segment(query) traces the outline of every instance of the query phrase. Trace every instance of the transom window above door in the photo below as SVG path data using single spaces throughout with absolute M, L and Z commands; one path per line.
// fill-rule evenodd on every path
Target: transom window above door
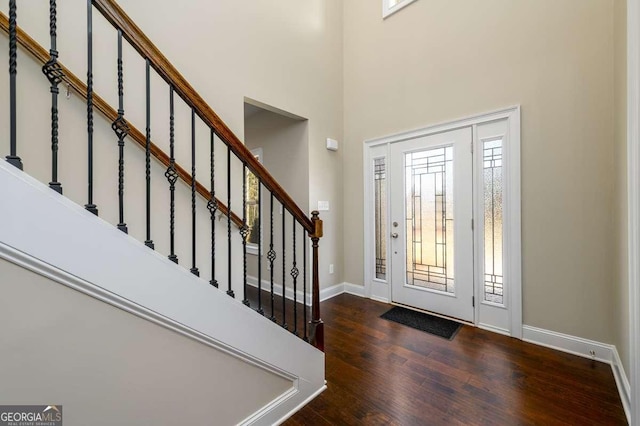
M 383 19 L 387 17 L 400 10 L 416 0 L 382 0 L 383 12 Z

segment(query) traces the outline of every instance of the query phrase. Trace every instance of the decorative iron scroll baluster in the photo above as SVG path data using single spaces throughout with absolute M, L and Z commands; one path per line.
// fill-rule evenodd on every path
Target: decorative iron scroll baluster
M 16 0 L 9 0 L 9 75 L 10 95 L 9 99 L 10 107 L 10 154 L 6 157 L 6 161 L 21 170 L 23 169 L 21 158 L 17 156 L 17 119 L 16 96 L 17 60 L 17 7 Z
M 231 149 L 229 145 L 227 145 L 227 208 L 229 213 L 227 217 L 228 250 L 228 286 L 227 295 L 235 298 L 234 292 L 232 289 L 232 269 L 232 253 L 231 230 L 231 216 L 230 212 L 232 212 L 231 201 Z
M 286 210 L 284 205 L 282 205 L 282 327 L 288 330 L 288 325 L 286 321 L 286 239 L 285 224 Z
M 112 128 L 118 138 L 118 144 L 119 154 L 118 163 L 119 167 L 118 180 L 119 212 L 119 222 L 117 228 L 123 232 L 128 233 L 127 225 L 124 221 L 124 140 L 129 132 L 128 124 L 124 117 L 124 108 L 123 95 L 124 97 L 123 76 L 122 45 L 122 31 L 118 29 L 118 57 L 117 61 L 118 77 L 118 99 L 119 104 L 118 115 L 116 119 L 112 124 Z
M 196 265 L 196 223 L 196 165 L 195 142 L 196 138 L 195 133 L 195 110 L 192 109 L 191 120 L 191 134 L 192 132 L 191 149 L 192 170 L 191 179 L 191 193 L 192 215 L 192 265 L 190 272 L 199 277 L 199 271 Z
M 246 240 L 249 233 L 249 229 L 247 225 L 246 205 L 247 191 L 247 176 L 246 178 L 247 171 L 246 164 L 243 163 L 243 182 L 242 197 L 243 223 L 239 231 L 242 239 L 243 253 L 243 302 L 246 306 L 250 306 L 250 303 L 247 297 L 247 244 Z
M 276 258 L 276 253 L 274 250 L 274 232 L 273 234 L 274 226 L 273 214 L 274 200 L 274 195 L 275 194 L 271 193 L 270 198 L 270 248 L 267 254 L 267 258 L 270 264 L 269 268 L 270 272 L 270 295 L 271 315 L 270 319 L 274 322 L 276 322 L 274 307 L 275 302 L 274 293 L 274 262 Z
M 211 177 L 210 186 L 210 198 L 207 204 L 207 207 L 210 212 L 211 218 L 211 277 L 210 284 L 217 288 L 218 288 L 218 283 L 215 277 L 215 252 L 216 248 L 215 237 L 216 233 L 215 228 L 215 214 L 218 209 L 218 204 L 215 195 L 215 157 L 214 146 L 215 132 L 211 128 L 210 147 L 210 179 Z
M 293 242 L 293 257 L 292 268 L 290 273 L 293 279 L 293 291 L 294 303 L 293 307 L 294 313 L 294 324 L 292 332 L 297 336 L 298 335 L 297 328 L 297 278 L 299 275 L 299 270 L 297 267 L 296 257 L 297 259 L 296 250 L 296 219 L 292 216 Z
M 93 75 L 92 71 L 93 67 L 92 23 L 92 10 L 93 12 L 92 0 L 87 0 L 87 97 L 87 129 L 88 135 L 87 139 L 88 151 L 88 201 L 84 208 L 97 216 L 99 211 L 93 201 Z
M 177 264 L 178 264 L 178 258 L 175 253 L 175 184 L 178 178 L 178 174 L 175 165 L 175 146 L 174 111 L 174 90 L 173 86 L 170 86 L 170 163 L 165 173 L 165 176 L 169 182 L 170 196 L 170 254 L 167 258 Z
M 59 134 L 58 127 L 58 97 L 59 91 L 58 86 L 62 79 L 64 74 L 57 60 L 58 56 L 57 45 L 57 16 L 56 0 L 49 0 L 50 10 L 50 38 L 51 46 L 49 51 L 50 59 L 42 66 L 42 72 L 47 78 L 51 85 L 50 90 L 52 96 L 51 115 L 51 140 L 52 162 L 52 179 L 49 184 L 50 188 L 61 194 L 63 192 L 61 183 L 58 182 L 58 138 Z
M 257 230 L 258 252 L 258 308 L 257 312 L 262 315 L 264 315 L 264 311 L 262 307 L 262 231 L 261 227 L 262 219 L 262 181 L 258 178 L 258 217 Z
M 303 330 L 303 339 L 308 342 L 307 325 L 307 243 L 307 231 L 303 229 Z
M 151 238 L 151 172 L 150 155 L 151 133 L 151 108 L 150 71 L 150 62 L 148 58 L 146 60 L 146 131 L 145 156 L 146 178 L 146 238 L 145 245 L 154 250 L 154 244 Z

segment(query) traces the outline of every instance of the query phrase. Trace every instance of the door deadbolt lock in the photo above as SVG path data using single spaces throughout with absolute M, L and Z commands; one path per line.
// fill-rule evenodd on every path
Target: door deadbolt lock
M 393 233 L 392 232 L 391 237 L 395 239 L 398 238 L 398 233 Z
M 393 227 L 398 227 L 398 222 L 393 222 Z

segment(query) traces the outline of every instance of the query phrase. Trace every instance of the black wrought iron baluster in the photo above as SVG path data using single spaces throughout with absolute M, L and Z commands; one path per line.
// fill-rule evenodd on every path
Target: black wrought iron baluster
M 191 145 L 192 163 L 191 186 L 192 219 L 192 266 L 189 272 L 199 277 L 199 271 L 196 265 L 196 246 L 197 242 L 196 237 L 196 165 L 195 142 L 196 138 L 195 133 L 195 110 L 192 109 L 191 120 L 191 128 L 192 136 Z
M 305 228 L 303 231 L 303 329 L 303 339 L 308 342 L 307 323 L 307 243 L 307 232 Z
M 118 138 L 118 147 L 119 151 L 118 166 L 118 185 L 119 207 L 119 221 L 117 228 L 123 232 L 128 233 L 127 225 L 124 221 L 124 140 L 129 132 L 128 124 L 124 117 L 124 98 L 123 75 L 122 46 L 122 31 L 118 29 L 118 57 L 117 61 L 118 77 L 118 100 L 119 104 L 118 115 L 116 119 L 112 124 L 112 128 Z
M 246 165 L 244 162 L 242 171 L 243 173 L 242 200 L 243 222 L 241 227 L 239 231 L 242 239 L 243 253 L 243 302 L 246 306 L 250 306 L 250 303 L 247 297 L 247 243 L 246 239 L 249 233 L 249 228 L 247 225 L 246 204 L 247 192 L 247 170 Z
M 215 227 L 215 215 L 218 208 L 218 204 L 215 195 L 215 157 L 214 146 L 215 132 L 211 128 L 210 155 L 210 198 L 207 204 L 207 207 L 210 212 L 211 218 L 211 277 L 210 284 L 217 288 L 218 288 L 218 283 L 215 277 L 215 252 L 216 248 L 215 241 L 216 232 Z
M 258 252 L 258 308 L 257 312 L 262 315 L 264 315 L 264 311 L 262 307 L 262 229 L 261 225 L 262 221 L 262 184 L 260 179 L 258 179 L 258 213 L 257 230 Z
M 151 100 L 150 77 L 150 62 L 148 58 L 146 60 L 146 130 L 145 153 L 146 186 L 146 238 L 145 245 L 154 250 L 154 244 L 151 238 L 151 169 L 150 156 L 151 134 Z
M 276 253 L 274 249 L 274 222 L 273 218 L 274 196 L 272 192 L 270 195 L 270 248 L 267 254 L 267 258 L 269 262 L 270 278 L 270 299 L 271 315 L 270 319 L 274 322 L 276 322 L 275 312 L 274 307 L 275 303 L 274 290 L 274 262 L 276 258 Z
M 293 334 L 298 335 L 297 326 L 297 278 L 299 275 L 299 270 L 297 267 L 296 240 L 296 219 L 292 216 L 293 242 L 293 256 L 291 274 L 293 281 L 293 296 L 294 300 L 293 311 L 294 317 Z
M 84 208 L 97 216 L 99 211 L 93 201 L 93 75 L 92 71 L 93 67 L 92 23 L 92 0 L 87 0 L 87 98 L 87 128 L 88 136 L 87 140 L 88 148 L 88 201 Z
M 286 243 L 285 222 L 286 210 L 283 203 L 282 208 L 282 327 L 288 330 L 288 325 L 286 321 Z
M 165 173 L 165 176 L 169 182 L 170 196 L 170 253 L 168 258 L 175 263 L 178 264 L 178 258 L 175 252 L 175 184 L 178 178 L 178 174 L 175 165 L 175 140 L 174 117 L 174 89 L 172 85 L 170 88 L 170 163 Z
M 13 165 L 21 170 L 23 169 L 21 158 L 17 156 L 17 118 L 16 95 L 17 63 L 17 4 L 16 0 L 9 0 L 9 76 L 10 94 L 9 98 L 10 108 L 10 154 L 6 157 L 6 161 Z
M 232 210 L 231 205 L 231 150 L 229 145 L 227 145 L 227 212 L 227 222 L 228 244 L 228 285 L 227 296 L 235 297 L 234 291 L 232 289 L 232 269 L 231 271 L 232 263 L 232 253 L 231 230 L 231 214 Z
M 61 183 L 58 180 L 58 147 L 59 143 L 58 118 L 58 97 L 59 91 L 58 86 L 64 75 L 61 67 L 58 62 L 57 39 L 57 11 L 56 0 L 49 0 L 50 12 L 50 48 L 49 52 L 50 56 L 49 60 L 43 65 L 42 71 L 47 78 L 51 85 L 50 90 L 52 96 L 51 115 L 51 140 L 52 162 L 52 178 L 49 184 L 50 188 L 61 194 L 63 192 Z

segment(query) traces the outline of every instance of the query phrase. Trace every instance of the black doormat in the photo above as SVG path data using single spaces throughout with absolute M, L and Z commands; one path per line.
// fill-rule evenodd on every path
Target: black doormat
M 381 318 L 402 324 L 437 336 L 452 340 L 462 325 L 457 322 L 443 318 L 412 310 L 401 307 L 394 307 L 380 316 Z

